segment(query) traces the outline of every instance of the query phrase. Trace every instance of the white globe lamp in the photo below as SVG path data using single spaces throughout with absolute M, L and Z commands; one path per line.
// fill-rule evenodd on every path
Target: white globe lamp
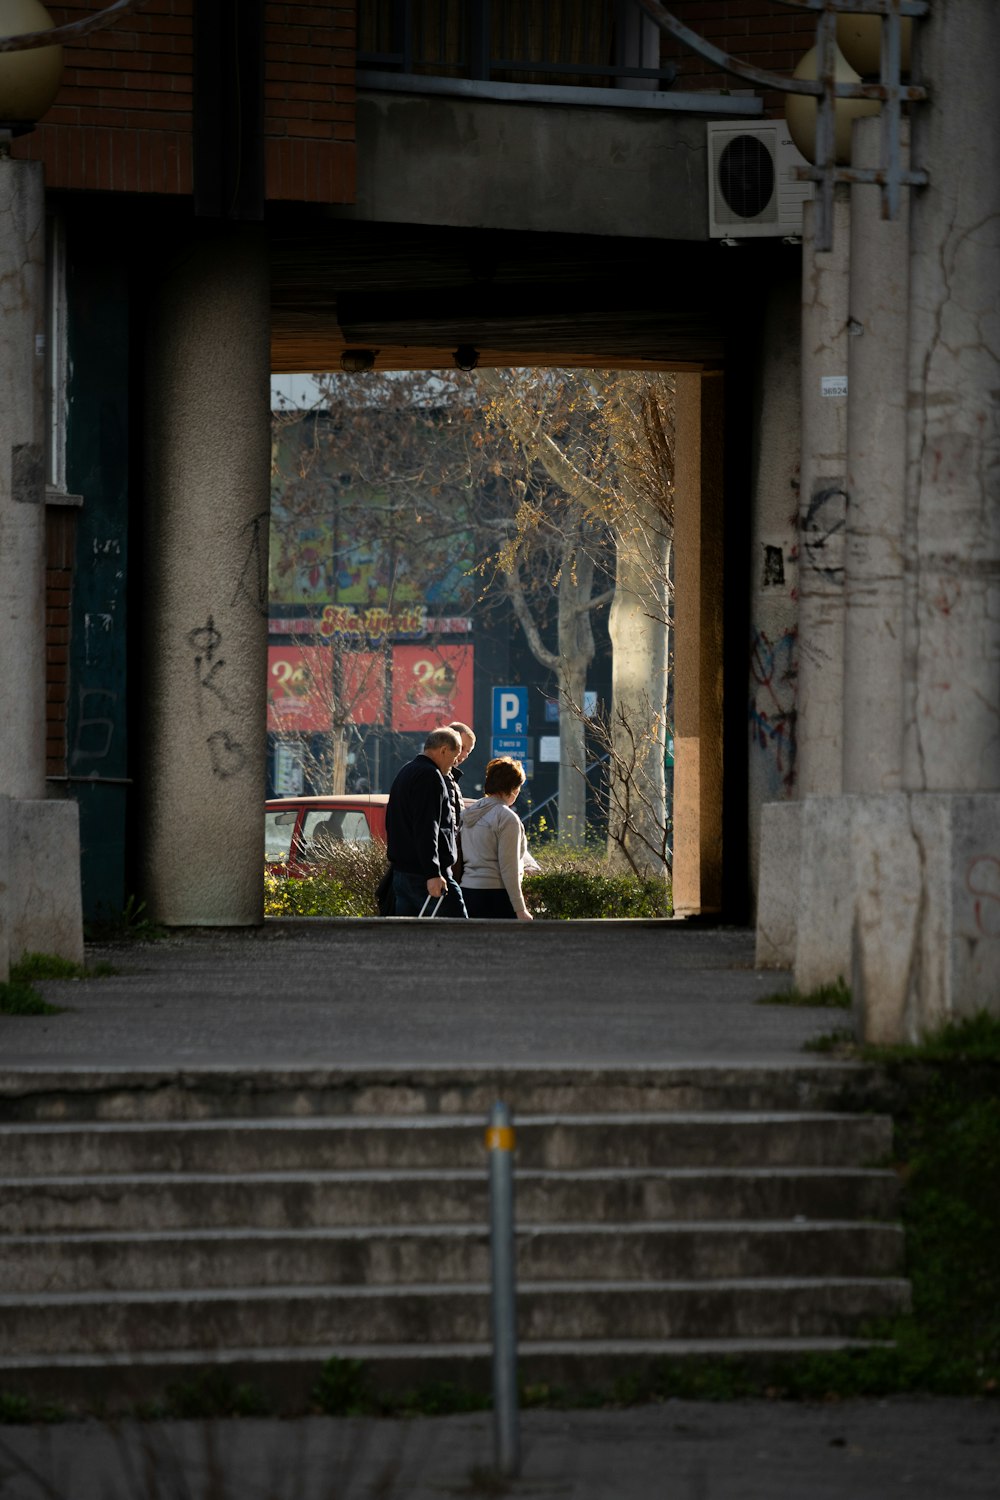
M 879 76 L 881 65 L 881 18 L 875 15 L 863 15 L 841 14 L 836 19 L 836 35 L 837 45 L 851 66 L 866 78 Z M 902 73 L 910 73 L 912 22 L 908 17 L 901 20 L 900 48 L 901 54 L 900 68 Z
M 51 106 L 60 87 L 63 71 L 63 48 L 57 45 L 0 52 L 0 129 L 17 135 L 29 132 Z M 8 38 L 52 29 L 54 24 L 45 6 L 38 0 L 0 0 L 0 37 Z
M 789 132 L 796 147 L 807 160 L 815 165 L 816 153 L 816 125 L 818 106 L 817 98 L 811 95 L 789 94 L 786 98 L 785 111 Z M 835 159 L 838 164 L 849 164 L 851 155 L 851 128 L 855 119 L 879 113 L 880 104 L 877 100 L 859 99 L 836 99 L 835 104 Z M 818 75 L 817 49 L 813 48 L 803 56 L 793 74 L 793 78 L 815 80 Z M 835 79 L 837 83 L 856 83 L 861 81 L 860 76 L 838 49 L 835 53 Z

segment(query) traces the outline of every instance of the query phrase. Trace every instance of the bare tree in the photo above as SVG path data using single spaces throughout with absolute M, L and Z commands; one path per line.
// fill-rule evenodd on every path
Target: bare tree
M 673 531 L 672 382 L 665 376 L 577 371 L 481 372 L 476 380 L 491 395 L 488 417 L 508 432 L 523 460 L 508 538 L 496 555 L 499 572 L 536 659 L 556 673 L 560 696 L 560 837 L 582 838 L 585 789 L 584 680 L 593 653 L 592 610 L 611 601 L 609 625 L 613 649 L 613 702 L 598 731 L 609 756 L 608 808 L 610 856 L 640 874 L 664 875 L 669 868 L 664 762 L 667 734 L 670 603 L 669 565 Z M 538 558 L 559 588 L 557 648 L 547 647 L 524 580 L 539 572 Z M 614 589 L 595 587 L 594 578 L 614 567 Z M 574 823 L 564 828 L 564 806 Z
M 614 592 L 604 583 L 612 561 L 607 523 L 601 512 L 599 490 L 580 463 L 580 423 L 572 384 L 564 372 L 506 371 L 477 371 L 477 383 L 491 398 L 486 410 L 487 421 L 512 439 L 506 478 L 512 505 L 505 539 L 493 555 L 497 577 L 510 601 L 535 659 L 555 675 L 560 706 L 559 727 L 558 831 L 560 839 L 572 845 L 582 843 L 586 835 L 586 745 L 583 706 L 587 672 L 595 654 L 593 611 L 610 603 Z M 554 590 L 557 601 L 555 643 L 546 645 L 543 622 Z

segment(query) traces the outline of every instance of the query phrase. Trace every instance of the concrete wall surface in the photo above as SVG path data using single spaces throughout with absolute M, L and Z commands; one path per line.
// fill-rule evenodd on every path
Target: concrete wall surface
M 79 865 L 79 814 L 75 801 L 0 798 L 0 855 L 6 842 L 5 887 L 0 885 L 0 963 L 6 945 L 9 963 L 16 964 L 27 952 L 41 952 L 81 963 L 83 959 L 83 936 Z
M 270 456 L 267 257 L 264 239 L 255 227 L 196 235 L 178 245 L 163 270 L 147 335 L 143 633 L 145 671 L 142 736 L 142 894 L 153 918 L 171 925 L 250 925 L 263 921 L 263 801 L 265 797 L 267 568 Z
M 708 233 L 706 134 L 704 118 L 657 111 L 538 105 L 386 93 L 361 93 L 358 100 L 358 176 L 356 205 L 336 210 L 337 215 L 359 220 L 702 241 Z
M 751 890 L 768 909 L 765 965 L 781 962 L 777 955 L 777 913 L 757 884 L 757 872 L 773 861 L 778 876 L 772 895 L 779 900 L 787 889 L 785 835 L 765 813 L 766 804 L 785 803 L 795 795 L 797 770 L 798 582 L 799 560 L 797 525 L 800 453 L 800 289 L 798 279 L 790 277 L 772 286 L 767 299 L 756 380 L 756 412 L 753 458 L 753 510 L 750 567 L 750 649 L 748 699 L 749 769 L 749 853 Z M 781 846 L 766 862 L 761 860 L 761 847 L 773 828 Z

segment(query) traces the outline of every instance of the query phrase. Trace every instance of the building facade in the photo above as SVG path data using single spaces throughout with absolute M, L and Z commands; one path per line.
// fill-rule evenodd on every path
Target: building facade
M 814 208 L 779 208 L 712 146 L 731 123 L 767 169 L 790 181 L 783 140 L 770 148 L 761 128 L 782 115 L 779 92 L 731 79 L 656 19 L 668 12 L 734 56 L 788 74 L 815 38 L 816 12 L 783 5 L 601 3 L 547 8 L 548 27 L 524 27 L 516 6 L 154 0 L 122 7 L 103 29 L 65 36 L 63 85 L 49 111 L 0 161 L 7 212 L 4 257 L 29 287 L 4 305 L 5 389 L 40 393 L 2 431 L 13 455 L 3 512 L 3 839 L 10 850 L 1 954 L 78 949 L 80 912 L 140 897 L 163 923 L 225 925 L 260 921 L 261 801 L 265 784 L 270 372 L 336 368 L 347 351 L 370 352 L 381 368 L 434 368 L 471 349 L 480 363 L 666 368 L 677 372 L 675 901 L 679 911 L 758 919 L 760 961 L 794 964 L 800 983 L 852 975 L 862 1028 L 871 1036 L 914 1035 L 938 1018 L 996 1002 L 990 976 L 1000 968 L 1000 557 L 996 449 L 998 115 L 992 74 L 1000 17 L 991 0 L 936 0 L 915 9 L 912 74 L 930 93 L 911 108 L 910 158 L 926 180 L 885 220 L 873 185 L 837 186 L 832 245 L 817 236 Z M 86 1 L 49 7 L 58 27 L 92 20 L 105 8 Z M 883 166 L 877 132 L 857 128 L 874 174 Z

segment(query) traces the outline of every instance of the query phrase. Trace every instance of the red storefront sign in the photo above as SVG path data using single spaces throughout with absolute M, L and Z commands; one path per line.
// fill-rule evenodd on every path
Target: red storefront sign
M 338 695 L 334 649 L 328 646 L 281 646 L 268 647 L 267 730 L 277 733 L 321 732 L 330 730 L 336 704 L 346 710 L 348 719 L 358 725 L 383 722 L 385 695 L 385 661 L 381 653 L 343 650 L 340 654 L 340 691 Z
M 425 731 L 456 719 L 471 724 L 473 709 L 473 645 L 443 644 L 436 646 L 394 646 L 392 650 L 392 728 L 400 732 Z

